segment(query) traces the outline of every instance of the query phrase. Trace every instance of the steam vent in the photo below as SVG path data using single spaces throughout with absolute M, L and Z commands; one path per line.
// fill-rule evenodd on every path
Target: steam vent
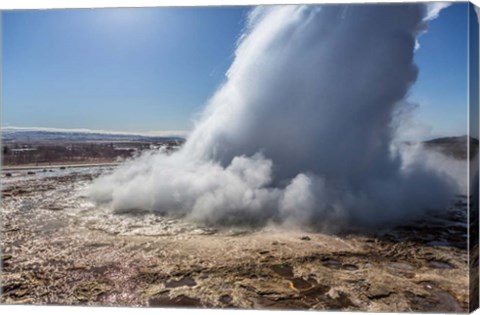
M 368 312 L 467 313 L 477 310 L 479 302 L 479 7 L 469 2 L 342 3 L 229 5 L 208 2 L 189 6 L 165 5 L 142 7 L 142 1 L 89 7 L 77 0 L 62 4 L 41 0 L 31 4 L 0 4 L 1 58 L 1 104 L 0 313 L 16 312 L 14 305 L 48 305 L 38 312 L 62 311 L 52 305 L 109 307 L 213 309 L 269 310 L 294 310 Z

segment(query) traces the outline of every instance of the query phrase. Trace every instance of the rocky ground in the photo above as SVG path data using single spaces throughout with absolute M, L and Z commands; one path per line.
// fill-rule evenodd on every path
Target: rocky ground
M 389 231 L 380 231 L 375 234 L 328 235 L 268 227 L 257 231 L 211 229 L 148 213 L 130 213 L 114 214 L 109 209 L 96 206 L 83 196 L 83 188 L 99 173 L 109 169 L 98 167 L 85 169 L 70 169 L 32 173 L 27 175 L 26 171 L 6 177 L 2 175 L 2 201 L 1 216 L 3 223 L 1 242 L 3 268 L 1 275 L 2 294 L 1 302 L 11 304 L 67 304 L 80 305 L 206 307 L 339 310 L 383 311 L 466 312 L 468 308 L 468 269 L 466 199 L 460 199 L 444 217 L 431 218 Z

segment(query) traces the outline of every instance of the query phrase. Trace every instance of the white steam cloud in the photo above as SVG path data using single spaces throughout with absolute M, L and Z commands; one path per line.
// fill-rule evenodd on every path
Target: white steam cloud
M 429 3 L 425 3 L 426 9 L 427 11 L 425 16 L 422 20 L 427 23 L 437 18 L 442 10 L 450 6 L 452 4 L 449 2 L 431 2 Z M 415 44 L 415 50 L 419 50 L 420 46 L 418 39 Z M 426 33 L 426 29 L 420 35 L 419 33 L 418 37 Z
M 233 224 L 262 225 L 272 222 L 332 231 L 359 226 L 370 227 L 397 222 L 420 215 L 426 211 L 445 209 L 457 188 L 454 180 L 446 174 L 428 166 L 425 159 L 409 153 L 409 163 L 393 144 L 395 116 L 418 72 L 413 60 L 416 37 L 425 30 L 429 11 L 424 4 L 402 4 L 397 5 L 347 5 L 258 7 L 250 13 L 246 29 L 237 47 L 234 61 L 227 74 L 227 79 L 210 101 L 202 116 L 182 149 L 170 155 L 160 152 L 151 152 L 126 163 L 111 174 L 98 178 L 89 189 L 90 197 L 99 202 L 110 202 L 116 211 L 149 210 L 185 218 L 208 224 Z

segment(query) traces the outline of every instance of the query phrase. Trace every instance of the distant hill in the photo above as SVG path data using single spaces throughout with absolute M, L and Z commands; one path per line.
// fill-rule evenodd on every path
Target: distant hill
M 139 142 L 143 141 L 147 142 L 180 141 L 184 141 L 184 138 L 175 136 L 170 137 L 141 135 L 133 134 L 128 134 L 86 131 L 67 131 L 24 129 L 13 129 L 5 128 L 1 130 L 1 136 L 2 142 L 59 142 L 101 142 L 105 141 L 112 142 L 133 142 Z
M 479 143 L 479 140 L 465 135 L 466 136 L 452 137 L 446 137 L 429 140 L 424 142 L 425 147 L 439 151 L 449 156 L 459 159 L 467 159 L 468 151 L 468 143 L 470 143 L 471 152 L 470 153 L 470 159 L 474 158 L 477 155 Z

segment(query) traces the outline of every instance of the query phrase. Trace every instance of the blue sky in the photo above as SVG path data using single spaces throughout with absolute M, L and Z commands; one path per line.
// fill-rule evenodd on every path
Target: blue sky
M 418 121 L 430 125 L 432 136 L 445 135 L 454 135 L 467 134 L 468 70 L 468 4 L 464 3 L 459 3 L 442 10 L 438 18 L 430 22 L 427 33 L 419 37 L 420 49 L 416 52 L 415 60 L 420 70 L 418 79 L 411 91 L 410 99 L 420 105 L 417 111 Z
M 82 128 L 136 132 L 159 130 L 187 130 L 192 128 L 192 121 L 225 78 L 225 73 L 232 60 L 236 42 L 242 30 L 249 7 L 206 7 L 200 8 L 91 9 L 67 10 L 40 10 L 3 12 L 3 101 L 2 126 L 26 127 Z M 428 32 L 419 39 L 421 47 L 415 57 L 420 69 L 419 79 L 411 92 L 410 99 L 420 104 L 417 120 L 432 127 L 431 133 L 435 135 L 453 135 L 466 134 L 467 96 L 467 4 L 456 4 L 440 12 L 440 17 L 431 23 Z

